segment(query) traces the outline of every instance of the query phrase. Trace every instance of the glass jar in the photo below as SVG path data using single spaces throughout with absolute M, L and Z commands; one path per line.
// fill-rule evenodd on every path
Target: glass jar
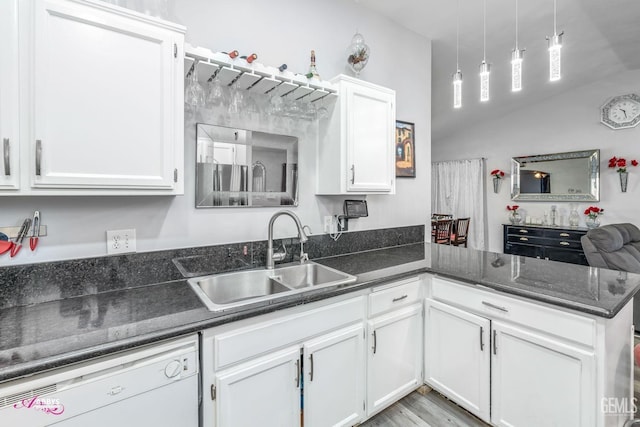
M 509 216 L 509 220 L 511 223 L 511 224 L 515 225 L 519 224 L 522 220 L 522 218 L 520 214 L 516 211 L 512 211 L 510 215 Z
M 580 220 L 580 216 L 577 210 L 578 209 L 572 208 L 569 215 L 569 225 L 572 227 L 577 227 L 579 224 Z
M 600 219 L 599 221 L 598 217 L 591 217 L 587 216 L 585 223 L 588 228 L 591 229 L 599 227 L 600 223 Z

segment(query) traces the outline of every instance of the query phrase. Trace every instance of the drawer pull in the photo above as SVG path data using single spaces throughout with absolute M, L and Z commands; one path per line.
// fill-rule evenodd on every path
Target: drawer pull
M 529 233 L 528 232 L 528 230 L 524 229 L 520 229 L 519 232 L 525 234 Z
M 497 332 L 495 329 L 493 332 L 493 354 L 496 355 L 497 353 Z
M 560 233 L 560 235 L 559 233 L 560 237 L 570 237 L 570 234 L 568 233 Z
M 397 302 L 407 298 L 409 296 L 406 294 L 400 297 L 394 298 L 393 297 L 392 302 Z
M 523 241 L 528 241 L 528 238 L 526 237 L 520 237 L 520 239 L 518 240 Z
M 570 246 L 570 243 L 565 241 L 560 241 L 559 244 L 563 246 Z
M 490 303 L 491 302 L 482 301 L 482 304 L 488 307 L 502 311 L 506 313 L 508 313 L 509 310 L 507 308 Z

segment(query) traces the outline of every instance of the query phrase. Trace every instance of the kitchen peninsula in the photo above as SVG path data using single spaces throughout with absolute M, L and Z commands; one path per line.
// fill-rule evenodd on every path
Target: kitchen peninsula
M 315 259 L 319 263 L 357 276 L 357 282 L 342 287 L 317 290 L 246 310 L 217 313 L 208 311 L 183 280 L 175 280 L 177 271 L 165 266 L 166 279 L 137 268 L 137 276 L 119 277 L 112 275 L 130 260 L 111 257 L 103 279 L 127 283 L 123 288 L 97 293 L 90 283 L 82 283 L 83 270 L 99 264 L 99 259 L 75 261 L 76 286 L 90 293 L 69 298 L 3 308 L 0 314 L 3 332 L 0 342 L 0 378 L 6 386 L 19 377 L 167 339 L 205 330 L 254 322 L 263 317 L 315 309 L 332 301 L 359 296 L 371 296 L 391 282 L 405 283 L 407 279 L 419 278 L 424 314 L 424 376 L 422 380 L 481 418 L 498 425 L 531 416 L 526 409 L 534 397 L 540 401 L 535 413 L 557 416 L 567 425 L 594 426 L 621 425 L 629 414 L 603 414 L 599 402 L 603 399 L 631 399 L 632 297 L 640 287 L 640 275 L 621 275 L 615 271 L 427 243 L 415 243 Z M 71 262 L 0 268 L 0 283 L 9 284 L 18 272 L 22 273 L 19 286 L 64 287 L 64 283 L 43 282 L 43 269 L 53 270 Z M 148 255 L 140 265 L 152 270 L 165 261 L 160 255 Z M 82 322 L 83 312 L 93 318 L 91 306 L 99 316 L 90 322 Z M 4 287 L 0 292 L 6 304 L 9 293 L 19 291 Z M 452 370 L 443 365 L 448 361 L 457 365 Z M 74 281 L 71 272 L 64 282 Z M 154 282 L 144 283 L 144 276 Z

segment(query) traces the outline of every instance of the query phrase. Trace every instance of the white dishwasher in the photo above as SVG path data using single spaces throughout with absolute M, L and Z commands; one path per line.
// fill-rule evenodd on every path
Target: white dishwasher
M 105 427 L 109 426 L 130 427 L 150 426 L 159 427 L 198 427 L 198 343 L 197 334 L 187 337 L 152 345 L 58 369 L 22 379 L 0 384 L 0 426 Z

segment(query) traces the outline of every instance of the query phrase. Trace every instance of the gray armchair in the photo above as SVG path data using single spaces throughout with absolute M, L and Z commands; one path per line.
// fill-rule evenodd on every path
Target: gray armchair
M 632 224 L 625 223 L 621 224 L 611 224 L 590 230 L 581 239 L 583 249 L 588 262 L 590 266 L 630 272 L 636 273 L 640 273 L 640 229 Z

